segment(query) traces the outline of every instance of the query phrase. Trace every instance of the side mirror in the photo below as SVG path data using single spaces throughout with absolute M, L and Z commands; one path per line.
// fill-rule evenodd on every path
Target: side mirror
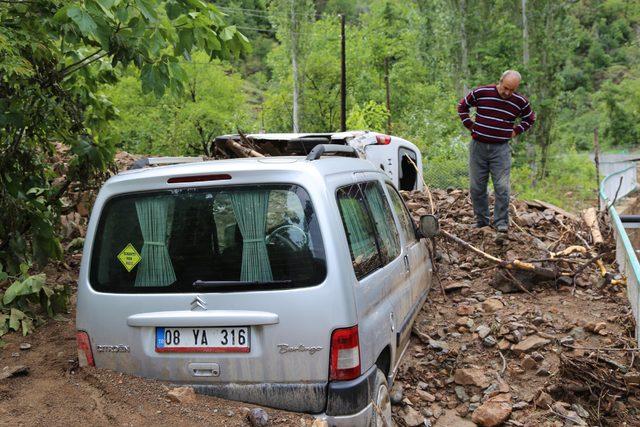
M 432 238 L 436 236 L 439 232 L 439 223 L 437 218 L 433 215 L 422 215 L 420 219 L 419 229 L 422 235 L 427 238 Z

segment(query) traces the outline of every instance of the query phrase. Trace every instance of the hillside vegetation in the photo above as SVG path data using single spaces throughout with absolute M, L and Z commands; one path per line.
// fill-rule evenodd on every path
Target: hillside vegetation
M 33 274 L 49 260 L 62 258 L 59 215 L 70 213 L 68 191 L 74 182 L 85 190 L 95 188 L 105 177 L 117 150 L 158 155 L 209 155 L 214 136 L 231 132 L 335 131 L 339 129 L 340 13 L 346 17 L 347 123 L 350 129 L 368 129 L 400 135 L 419 145 L 425 157 L 425 178 L 433 187 L 467 186 L 467 134 L 455 113 L 456 102 L 473 86 L 495 82 L 506 68 L 520 69 L 524 79 L 520 91 L 529 97 L 539 118 L 532 131 L 514 141 L 513 189 L 523 198 L 541 198 L 572 209 L 595 200 L 596 174 L 586 153 L 592 146 L 594 128 L 598 128 L 602 147 L 621 151 L 634 147 L 640 133 L 640 95 L 640 0 L 509 0 L 474 2 L 463 0 L 269 0 L 137 0 L 133 2 L 122 0 L 9 0 L 0 3 L 0 283 L 13 287 L 0 306 L 0 335 L 10 329 L 28 332 L 35 317 L 29 305 L 40 300 L 51 316 L 64 307 L 64 290 L 43 286 L 46 278 Z M 63 163 L 55 157 L 61 146 L 70 154 Z

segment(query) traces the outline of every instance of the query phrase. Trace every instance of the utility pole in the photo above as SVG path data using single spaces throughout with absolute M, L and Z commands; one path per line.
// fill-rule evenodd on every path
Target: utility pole
M 296 19 L 295 0 L 291 0 L 291 51 L 292 63 L 293 85 L 293 112 L 292 116 L 293 126 L 293 133 L 299 133 L 299 96 L 298 61 L 297 55 L 298 53 L 298 30 L 299 30 Z
M 341 69 L 340 102 L 341 103 L 340 108 L 341 112 L 340 123 L 340 130 L 345 133 L 346 129 L 346 49 L 345 26 L 345 15 L 341 13 L 340 17 L 341 25 Z

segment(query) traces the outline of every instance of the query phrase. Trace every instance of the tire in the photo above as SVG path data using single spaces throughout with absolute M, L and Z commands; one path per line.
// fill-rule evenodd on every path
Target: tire
M 391 407 L 390 392 L 386 376 L 379 368 L 376 371 L 374 391 L 372 398 L 374 405 L 371 424 L 372 427 L 392 427 L 393 425 Z

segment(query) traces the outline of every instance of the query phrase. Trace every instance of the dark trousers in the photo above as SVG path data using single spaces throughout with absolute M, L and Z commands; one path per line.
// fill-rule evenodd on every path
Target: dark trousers
M 472 139 L 469 148 L 469 166 L 470 192 L 477 224 L 481 226 L 489 225 L 490 219 L 490 213 L 488 199 L 488 180 L 490 174 L 493 184 L 495 193 L 494 226 L 499 227 L 508 227 L 509 223 L 508 213 L 509 205 L 511 155 L 509 143 L 483 143 Z

